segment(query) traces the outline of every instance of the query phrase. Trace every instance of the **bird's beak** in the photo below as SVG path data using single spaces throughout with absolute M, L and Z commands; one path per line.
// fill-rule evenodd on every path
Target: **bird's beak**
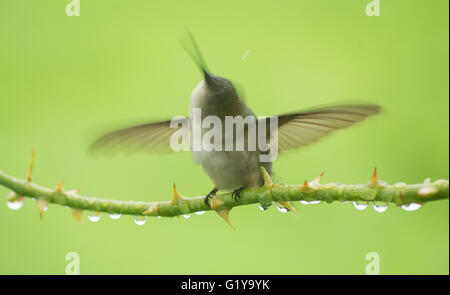
M 209 73 L 205 70 L 207 69 L 202 69 L 204 75 L 204 79 L 207 85 L 212 86 L 213 80 L 212 74 L 211 76 Z

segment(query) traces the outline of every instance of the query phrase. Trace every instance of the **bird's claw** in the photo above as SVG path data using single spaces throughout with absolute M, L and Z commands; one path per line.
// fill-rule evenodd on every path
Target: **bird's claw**
M 205 196 L 204 201 L 205 205 L 209 208 L 211 208 L 209 201 L 212 198 L 217 194 L 215 193 L 219 190 L 216 188 L 215 188 Z
M 244 189 L 244 187 L 241 187 L 232 192 L 232 198 L 237 202 L 239 202 L 239 200 L 241 196 L 240 193 L 241 195 L 241 193 Z
M 213 195 L 209 193 L 205 196 L 204 200 L 204 204 L 205 203 L 207 207 L 211 208 L 209 203 L 209 199 L 213 197 Z

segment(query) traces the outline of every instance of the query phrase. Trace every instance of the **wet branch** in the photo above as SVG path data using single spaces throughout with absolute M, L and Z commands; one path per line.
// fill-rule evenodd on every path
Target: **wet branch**
M 237 206 L 253 204 L 260 204 L 263 209 L 275 203 L 279 206 L 288 210 L 297 211 L 290 202 L 297 201 L 312 203 L 321 202 L 331 203 L 335 201 L 341 202 L 348 201 L 358 202 L 363 206 L 370 202 L 374 202 L 381 206 L 388 203 L 393 203 L 406 209 L 412 205 L 418 207 L 428 202 L 449 198 L 449 180 L 439 180 L 432 182 L 427 178 L 423 184 L 412 184 L 398 183 L 391 185 L 379 181 L 376 170 L 367 184 L 320 184 L 321 175 L 312 181 L 306 181 L 300 185 L 274 184 L 265 169 L 261 167 L 265 182 L 263 186 L 242 191 L 241 196 L 237 201 L 228 193 L 219 194 L 210 201 L 211 208 L 204 203 L 204 197 L 186 198 L 179 194 L 174 184 L 172 195 L 172 199 L 168 201 L 150 202 L 121 201 L 83 196 L 76 191 L 65 191 L 61 183 L 53 189 L 41 187 L 32 182 L 32 175 L 34 163 L 34 152 L 25 180 L 20 180 L 0 171 L 0 185 L 8 188 L 12 191 L 8 198 L 8 202 L 23 202 L 23 197 L 35 198 L 41 218 L 48 204 L 54 204 L 67 206 L 73 209 L 73 216 L 82 223 L 82 214 L 83 210 L 95 212 L 141 216 L 157 216 L 170 217 L 204 211 L 215 210 L 231 226 L 228 216 L 231 209 Z

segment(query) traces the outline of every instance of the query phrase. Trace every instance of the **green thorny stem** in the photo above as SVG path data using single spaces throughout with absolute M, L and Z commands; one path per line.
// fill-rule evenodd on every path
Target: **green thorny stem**
M 342 202 L 347 201 L 362 202 L 366 204 L 371 201 L 384 204 L 393 203 L 399 206 L 413 203 L 421 205 L 427 202 L 449 198 L 449 180 L 438 180 L 432 183 L 428 178 L 422 184 L 412 184 L 398 183 L 390 185 L 378 180 L 376 168 L 368 184 L 339 184 L 335 183 L 319 184 L 322 174 L 311 182 L 306 181 L 301 185 L 274 184 L 265 169 L 260 167 L 265 180 L 263 186 L 242 191 L 238 200 L 233 199 L 231 192 L 220 194 L 211 199 L 209 208 L 205 203 L 203 196 L 191 198 L 186 198 L 180 195 L 174 186 L 171 200 L 158 202 L 144 202 L 109 200 L 79 195 L 77 191 L 64 191 L 61 183 L 54 189 L 45 188 L 32 183 L 32 172 L 34 164 L 34 151 L 29 169 L 25 180 L 19 180 L 0 171 L 0 184 L 14 191 L 8 197 L 8 202 L 22 201 L 24 197 L 35 198 L 41 218 L 46 208 L 49 203 L 67 206 L 73 209 L 73 216 L 82 223 L 82 210 L 139 216 L 155 216 L 172 217 L 202 211 L 214 210 L 231 226 L 228 215 L 232 207 L 259 203 L 264 208 L 270 206 L 274 201 L 280 207 L 297 212 L 289 201 L 323 201 L 329 203 L 336 201 Z

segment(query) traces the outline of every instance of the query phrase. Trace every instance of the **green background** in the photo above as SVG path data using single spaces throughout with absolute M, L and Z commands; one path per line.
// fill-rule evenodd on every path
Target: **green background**
M 84 194 L 116 199 L 153 201 L 170 199 L 173 182 L 185 196 L 203 195 L 212 188 L 212 183 L 187 153 L 164 155 L 144 154 L 109 158 L 87 156 L 87 147 L 100 133 L 115 127 L 187 114 L 189 95 L 201 78 L 198 70 L 177 41 L 187 27 L 194 33 L 212 72 L 238 82 L 244 88 L 247 101 L 258 115 L 277 114 L 325 103 L 347 100 L 365 100 L 380 104 L 387 109 L 384 113 L 353 128 L 339 132 L 310 147 L 280 157 L 274 165 L 278 178 L 285 183 L 301 183 L 325 171 L 324 182 L 367 183 L 374 165 L 378 168 L 380 177 L 387 182 L 419 183 L 429 176 L 434 180 L 449 177 L 449 93 L 448 0 L 381 1 L 381 17 L 369 17 L 364 14 L 368 0 L 216 1 L 81 0 L 81 17 L 68 17 L 65 13 L 66 0 L 1 0 L 0 5 L 0 169 L 17 177 L 24 177 L 31 149 L 36 148 L 35 183 L 51 187 L 64 180 L 66 189 L 80 188 Z M 68 208 L 51 205 L 41 224 L 34 202 L 28 198 L 20 211 L 9 210 L 3 200 L 0 209 L 0 274 L 65 274 L 67 252 L 79 252 L 82 274 L 365 274 L 367 252 L 379 253 L 381 274 L 449 274 L 449 201 L 432 202 L 414 213 L 392 206 L 382 215 L 371 209 L 359 212 L 350 204 L 297 205 L 301 214 L 282 214 L 273 207 L 263 213 L 255 206 L 238 207 L 232 211 L 231 218 L 237 230 L 233 231 L 213 212 L 187 218 L 150 219 L 144 226 L 137 226 L 129 215 L 114 221 L 104 214 L 98 224 L 87 221 L 84 228 L 74 221 Z M 8 191 L 0 186 L 0 195 L 6 196 Z

